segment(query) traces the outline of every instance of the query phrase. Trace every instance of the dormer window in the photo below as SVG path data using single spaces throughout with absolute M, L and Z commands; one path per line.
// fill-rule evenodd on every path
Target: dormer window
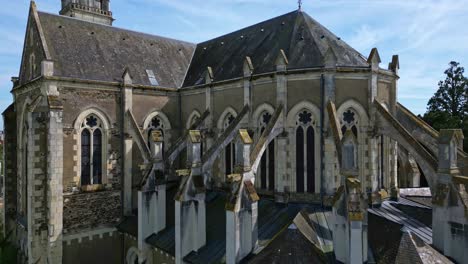
M 152 86 L 159 86 L 159 84 L 153 71 L 151 70 L 146 70 L 146 72 L 148 76 L 148 78 Z

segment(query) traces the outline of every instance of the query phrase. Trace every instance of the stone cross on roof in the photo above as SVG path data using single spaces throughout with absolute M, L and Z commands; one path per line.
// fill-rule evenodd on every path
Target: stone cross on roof
M 302 0 L 298 0 L 298 10 L 301 10 L 302 6 Z

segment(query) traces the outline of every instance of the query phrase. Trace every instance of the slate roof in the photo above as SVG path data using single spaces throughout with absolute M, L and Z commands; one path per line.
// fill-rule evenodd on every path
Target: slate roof
M 258 248 L 243 261 L 249 263 L 265 250 L 269 250 L 271 244 L 275 249 L 282 240 L 277 238 L 279 234 L 285 230 L 292 222 L 294 218 L 302 209 L 315 210 L 314 205 L 304 204 L 290 204 L 287 206 L 276 204 L 272 200 L 263 199 L 258 202 Z M 188 263 L 194 264 L 217 263 L 222 262 L 226 253 L 225 220 L 225 211 L 223 207 L 226 198 L 223 194 L 223 196 L 216 198 L 211 202 L 207 204 L 207 224 L 211 228 L 207 228 L 207 244 L 197 252 L 192 252 L 183 259 Z M 294 251 L 294 255 L 290 256 L 290 259 L 295 258 L 300 259 L 306 256 L 313 258 L 318 258 L 319 254 L 308 252 L 313 248 L 313 244 L 306 239 L 298 252 Z M 286 232 L 285 236 L 293 240 L 299 237 L 296 231 L 291 232 Z M 216 205 L 217 201 L 222 197 L 223 201 L 222 205 Z M 263 263 L 265 256 L 259 259 L 256 263 Z M 285 245 L 292 250 L 296 245 Z M 209 219 L 216 214 L 220 215 L 210 220 Z M 277 240 L 276 243 L 270 244 L 273 240 Z M 306 246 L 308 251 L 305 250 Z
M 418 212 L 413 211 L 412 215 L 408 215 L 404 212 L 398 209 L 398 202 L 389 201 L 387 200 L 382 203 L 381 207 L 377 208 L 372 208 L 368 209 L 369 215 L 372 214 L 376 215 L 398 224 L 404 226 L 408 230 L 417 235 L 425 242 L 432 245 L 432 229 L 425 224 L 412 217 Z M 404 211 L 410 211 L 409 209 Z M 425 217 L 422 214 L 421 217 Z
M 132 215 L 130 216 L 126 216 L 116 227 L 118 231 L 124 233 L 137 237 L 138 233 L 138 218 L 136 215 Z
M 279 233 L 267 248 L 266 248 L 257 255 L 248 260 L 246 260 L 242 263 L 259 264 L 269 264 L 292 263 L 298 264 L 315 263 L 327 263 L 314 249 L 312 245 L 297 228 L 294 224 Z
M 275 62 L 282 48 L 289 62 L 288 69 L 294 69 L 320 67 L 324 65 L 324 59 L 328 51 L 332 51 L 336 58 L 337 66 L 368 67 L 367 59 L 303 11 L 294 11 L 289 13 L 196 45 L 190 43 L 132 31 L 53 14 L 37 12 L 49 52 L 54 63 L 54 76 L 91 80 L 120 82 L 125 68 L 129 68 L 134 84 L 151 86 L 146 70 L 153 70 L 160 87 L 178 88 L 203 84 L 208 66 L 212 68 L 215 82 L 243 76 L 243 66 L 246 55 L 250 57 L 256 74 L 276 71 Z
M 55 76 L 92 80 L 117 82 L 121 81 L 125 68 L 128 67 L 134 84 L 145 85 L 151 85 L 145 70 L 153 71 L 161 87 L 180 88 L 196 45 L 185 42 L 131 31 L 67 17 L 42 12 L 38 12 L 40 22 L 42 26 L 45 39 L 54 63 Z
M 275 61 L 281 49 L 283 49 L 289 61 L 288 69 L 318 67 L 323 66 L 323 60 L 329 48 L 333 51 L 337 59 L 337 66 L 369 67 L 364 57 L 319 23 L 302 11 L 294 11 L 223 36 L 198 44 L 183 86 L 191 86 L 203 83 L 206 71 L 208 66 L 212 68 L 214 76 L 214 81 L 226 80 L 243 76 L 243 63 L 246 56 L 251 57 L 255 74 L 276 71 Z
M 417 235 L 400 224 L 387 218 L 373 213 L 369 214 L 368 233 L 369 245 L 375 258 L 376 263 L 382 264 L 405 263 L 421 264 L 426 263 L 453 263 Z

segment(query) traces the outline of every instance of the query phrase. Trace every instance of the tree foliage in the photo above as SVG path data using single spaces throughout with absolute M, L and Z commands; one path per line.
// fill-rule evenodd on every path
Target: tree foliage
M 446 77 L 444 81 L 440 81 L 438 85 L 439 87 L 435 94 L 428 102 L 427 111 L 424 116 L 423 119 L 435 129 L 437 130 L 444 129 L 462 129 L 466 136 L 468 132 L 468 80 L 464 75 L 464 69 L 458 62 L 452 61 L 449 64 L 449 68 L 444 71 Z M 465 140 L 464 150 L 468 150 L 468 140 Z

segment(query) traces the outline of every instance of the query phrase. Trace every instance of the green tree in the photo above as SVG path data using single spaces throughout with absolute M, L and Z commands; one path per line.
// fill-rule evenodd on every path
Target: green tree
M 424 116 L 423 119 L 435 129 L 437 130 L 444 129 L 452 129 L 457 128 L 461 129 L 465 132 L 468 132 L 468 117 L 467 113 L 468 109 L 468 79 L 464 75 L 464 69 L 458 62 L 452 61 L 449 64 L 449 68 L 444 71 L 446 77 L 444 81 L 440 81 L 438 85 L 439 87 L 435 94 L 428 102 L 427 111 Z M 465 140 L 466 143 L 463 149 L 468 150 L 468 140 Z

